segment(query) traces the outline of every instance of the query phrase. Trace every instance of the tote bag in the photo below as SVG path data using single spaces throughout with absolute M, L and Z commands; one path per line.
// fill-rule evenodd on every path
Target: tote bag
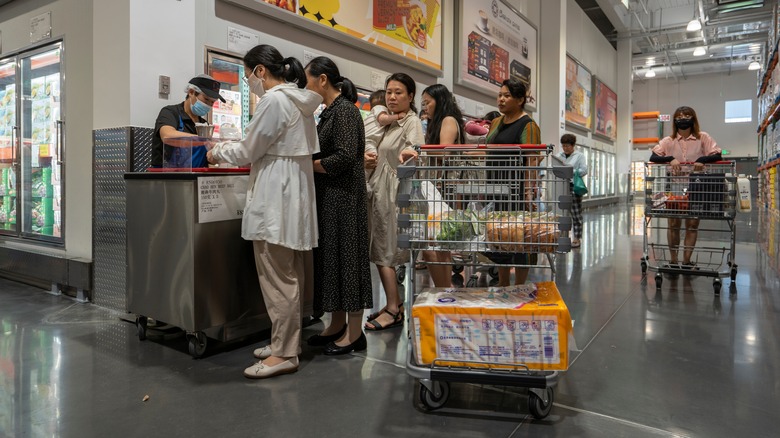
M 573 178 L 573 191 L 575 195 L 579 196 L 583 196 L 587 194 L 588 190 L 582 178 L 579 174 L 575 172 Z

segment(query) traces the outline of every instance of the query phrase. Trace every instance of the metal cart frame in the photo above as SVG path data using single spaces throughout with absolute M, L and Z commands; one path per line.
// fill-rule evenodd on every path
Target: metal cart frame
M 735 283 L 738 267 L 735 262 L 736 206 L 738 198 L 736 185 L 737 179 L 734 161 L 721 161 L 705 165 L 704 172 L 694 172 L 694 163 L 681 163 L 678 170 L 668 164 L 645 163 L 645 211 L 643 239 L 643 255 L 640 261 L 643 277 L 648 271 L 655 272 L 656 288 L 660 289 L 663 282 L 663 274 L 704 276 L 713 278 L 713 290 L 716 295 L 720 294 L 723 277 L 731 277 L 730 292 L 736 293 Z M 686 248 L 681 235 L 687 221 L 692 219 L 714 223 L 725 223 L 728 230 L 728 236 L 722 245 L 697 245 L 692 248 Z M 679 221 L 678 245 L 673 247 L 659 231 L 670 229 L 668 223 L 674 220 Z M 672 257 L 672 251 L 682 252 L 687 249 L 692 251 L 691 261 L 696 258 L 694 265 L 685 265 L 676 257 Z M 716 234 L 724 231 L 717 228 L 703 228 L 697 225 L 696 231 Z M 654 230 L 660 233 L 651 243 L 651 235 Z M 662 226 L 662 219 L 666 219 L 667 227 Z M 676 264 L 671 259 L 678 260 Z
M 398 167 L 399 187 L 397 206 L 401 208 L 398 220 L 398 248 L 410 250 L 410 286 L 406 291 L 406 303 L 413 303 L 417 292 L 415 270 L 418 251 L 461 251 L 455 270 L 457 274 L 464 266 L 479 267 L 486 265 L 479 254 L 488 250 L 492 253 L 545 252 L 552 280 L 555 276 L 555 254 L 569 252 L 571 248 L 569 233 L 572 223 L 568 213 L 571 208 L 572 196 L 570 191 L 573 168 L 551 159 L 554 145 L 424 145 L 419 148 L 420 156 L 416 162 L 408 162 Z M 492 196 L 499 196 L 509 211 L 524 210 L 522 206 L 554 213 L 555 222 L 545 224 L 554 226 L 559 233 L 556 238 L 543 243 L 530 241 L 513 242 L 498 248 L 486 237 L 481 240 L 478 234 L 469 239 L 459 236 L 453 240 L 442 242 L 429 235 L 419 236 L 419 227 L 441 229 L 444 225 L 429 217 L 426 222 L 407 213 L 411 204 L 422 201 L 412 199 L 409 192 L 413 181 L 429 181 L 441 188 L 441 210 L 445 203 L 462 205 L 475 200 L 487 201 Z M 534 370 L 523 364 L 493 364 L 486 362 L 461 362 L 464 366 L 448 366 L 439 357 L 429 365 L 417 364 L 413 350 L 412 333 L 413 322 L 411 310 L 407 315 L 409 341 L 406 366 L 408 374 L 420 382 L 417 398 L 425 410 L 433 410 L 443 407 L 449 396 L 449 382 L 464 382 L 529 388 L 529 411 L 537 419 L 544 418 L 550 413 L 560 372 Z M 489 266 L 541 267 L 536 265 L 520 265 L 513 263 L 493 263 Z M 525 188 L 531 187 L 532 199 L 524 198 L 530 192 L 522 190 L 525 183 Z M 507 172 L 497 180 L 490 172 Z M 446 173 L 457 172 L 457 177 L 442 178 Z M 468 286 L 476 286 L 475 282 L 470 280 Z M 437 262 L 421 262 L 430 265 Z

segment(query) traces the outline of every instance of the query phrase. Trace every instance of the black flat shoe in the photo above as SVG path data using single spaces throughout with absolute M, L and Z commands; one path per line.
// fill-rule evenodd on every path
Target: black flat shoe
M 339 339 L 343 336 L 347 329 L 347 325 L 344 325 L 342 329 L 338 332 L 332 335 L 323 336 L 321 335 L 313 335 L 307 339 L 307 344 L 310 346 L 325 346 L 332 342 L 334 342 Z
M 364 351 L 367 347 L 367 340 L 364 333 L 361 333 L 360 337 L 352 343 L 346 346 L 342 347 L 335 344 L 335 342 L 331 342 L 325 347 L 324 352 L 325 355 L 341 355 L 349 353 L 353 351 Z

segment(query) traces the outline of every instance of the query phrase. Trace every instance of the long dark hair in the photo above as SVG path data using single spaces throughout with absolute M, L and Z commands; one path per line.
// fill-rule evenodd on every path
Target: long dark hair
M 516 79 L 507 79 L 502 82 L 502 86 L 506 86 L 510 93 L 510 95 L 516 99 L 523 99 L 522 103 L 520 106 L 520 110 L 523 111 L 528 99 L 526 85 L 522 82 Z
M 299 88 L 305 88 L 307 81 L 305 72 L 300 61 L 293 57 L 283 58 L 279 51 L 273 46 L 263 44 L 254 47 L 247 52 L 243 59 L 244 66 L 253 71 L 259 65 L 265 67 L 274 78 L 283 79 L 288 82 L 296 83 Z
M 697 115 L 694 109 L 690 107 L 686 106 L 682 106 L 677 108 L 673 116 L 673 120 L 681 116 L 690 116 L 693 121 L 693 125 L 691 128 L 691 135 L 698 139 L 700 138 L 700 128 Z M 676 124 L 677 123 L 673 123 L 671 136 L 673 139 L 677 137 L 678 131 Z
M 348 79 L 341 76 L 338 68 L 334 62 L 329 58 L 323 56 L 319 56 L 311 60 L 304 70 L 308 70 L 311 76 L 318 77 L 323 74 L 327 77 L 329 83 L 340 90 L 342 96 L 343 96 L 353 103 L 357 102 L 357 91 L 353 83 Z
M 410 107 L 413 112 L 417 114 L 417 110 L 414 101 L 414 97 L 416 93 L 416 86 L 415 82 L 412 77 L 407 74 L 403 73 L 395 73 L 386 78 L 385 89 L 387 89 L 389 82 L 394 81 L 400 82 L 406 87 L 407 92 L 410 96 Z
M 424 89 L 422 93 L 430 96 L 435 102 L 435 109 L 433 114 L 428 114 L 429 120 L 425 139 L 427 144 L 439 144 L 441 127 L 444 119 L 449 116 L 454 117 L 458 125 L 459 136 L 457 141 L 462 142 L 465 136 L 463 116 L 452 94 L 447 87 L 441 84 L 434 84 Z

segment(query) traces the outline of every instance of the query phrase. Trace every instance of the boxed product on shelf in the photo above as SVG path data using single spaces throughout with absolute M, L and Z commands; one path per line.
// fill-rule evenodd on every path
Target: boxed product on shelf
M 45 93 L 45 85 L 46 81 L 45 77 L 40 77 L 31 79 L 31 92 L 30 96 L 32 100 L 40 100 L 46 98 Z
M 423 290 L 417 298 L 412 308 L 414 339 L 414 350 L 418 364 L 427 365 L 437 359 L 437 365 L 448 366 L 487 366 L 513 369 L 520 363 L 533 370 L 565 370 L 568 366 L 568 349 L 573 345 L 571 316 L 553 281 L 503 288 L 473 289 L 432 288 Z
M 45 95 L 48 97 L 52 98 L 53 101 L 59 101 L 60 93 L 60 73 L 55 73 L 50 75 L 46 76 Z

